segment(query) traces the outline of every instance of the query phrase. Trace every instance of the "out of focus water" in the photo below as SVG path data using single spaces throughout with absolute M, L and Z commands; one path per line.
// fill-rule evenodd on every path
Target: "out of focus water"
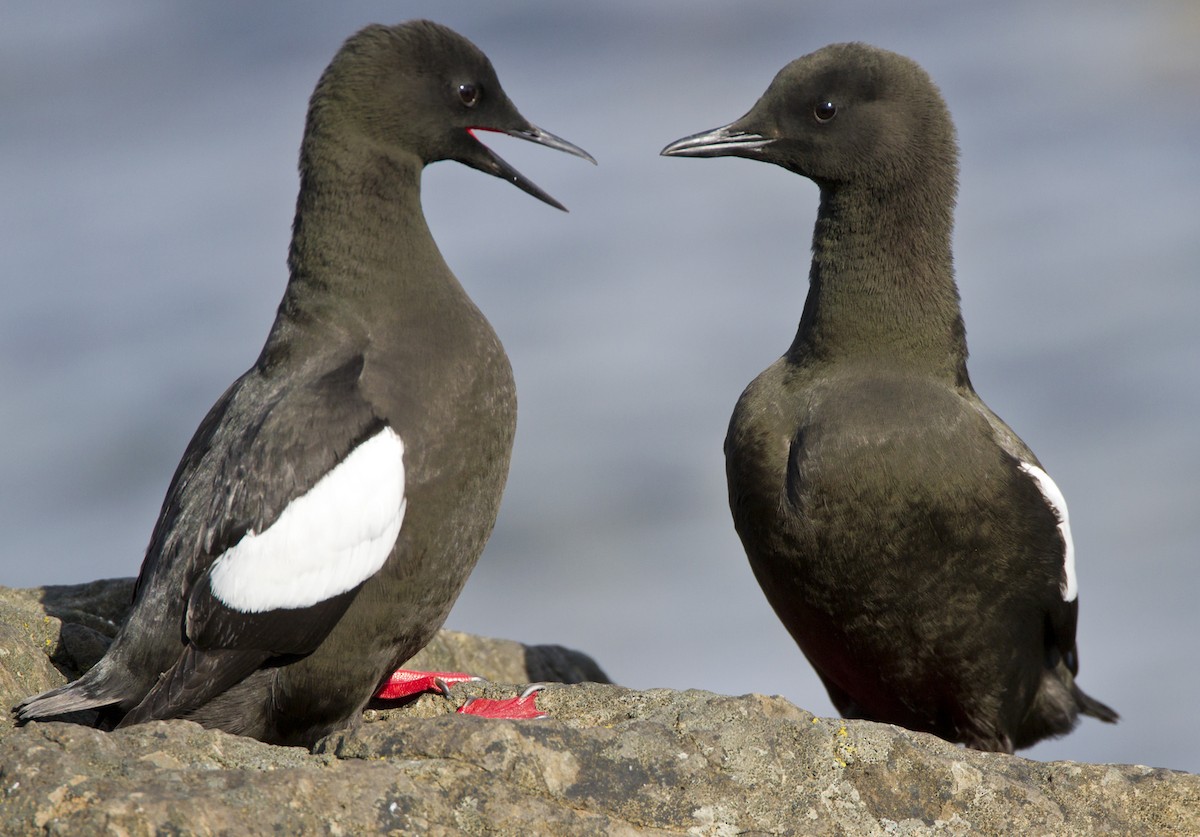
M 194 427 L 218 394 L 256 357 L 282 291 L 304 108 L 316 78 L 343 39 L 363 24 L 430 15 L 467 35 L 491 55 L 508 92 L 529 119 L 591 150 L 601 167 L 503 138 L 492 146 L 573 210 L 564 216 L 497 180 L 449 163 L 425 174 L 426 214 L 449 262 L 504 339 L 517 374 L 522 410 L 510 481 L 497 531 L 448 624 L 463 630 L 587 649 L 622 684 L 781 694 L 822 715 L 834 712 L 818 682 L 766 604 L 746 564 L 726 511 L 721 441 L 740 389 L 790 343 L 803 301 L 816 187 L 779 169 L 738 160 L 664 160 L 656 154 L 670 140 L 741 116 L 785 62 L 834 40 L 864 40 L 913 56 L 938 80 L 957 120 L 963 154 L 955 253 L 978 390 L 1036 451 L 1069 498 L 1081 580 L 1082 686 L 1124 713 L 1116 728 L 1087 720 L 1071 737 L 1030 750 L 1032 758 L 1144 763 L 1200 771 L 1197 526 L 1200 462 L 1200 8 L 1191 2 L 838 3 L 551 2 L 273 3 L 115 3 L 5 9 L 0 42 L 0 583 L 17 586 L 135 575 L 168 479 Z

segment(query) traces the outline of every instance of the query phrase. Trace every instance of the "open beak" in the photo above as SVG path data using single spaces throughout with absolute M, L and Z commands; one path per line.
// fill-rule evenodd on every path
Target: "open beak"
M 477 144 L 482 151 L 480 158 L 470 160 L 468 164 L 488 173 L 508 181 L 529 194 L 558 209 L 566 211 L 566 207 L 550 196 L 485 145 L 476 139 Z M 479 126 L 468 130 L 474 138 L 473 132 L 477 130 L 493 131 L 536 143 L 574 155 L 596 164 L 595 159 L 583 149 L 530 123 L 526 123 L 520 128 L 496 128 Z

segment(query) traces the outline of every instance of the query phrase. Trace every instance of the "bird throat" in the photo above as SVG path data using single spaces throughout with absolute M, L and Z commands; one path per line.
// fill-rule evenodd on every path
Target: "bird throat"
M 810 286 L 799 328 L 788 357 L 798 362 L 855 360 L 915 367 L 917 371 L 965 379 L 966 343 L 953 271 L 950 237 L 952 228 L 951 214 L 927 209 L 939 201 L 904 199 L 844 186 L 836 188 L 822 187 L 821 203 L 814 231 Z
M 359 343 L 384 320 L 396 331 L 434 316 L 443 296 L 466 296 L 442 256 L 425 221 L 420 202 L 421 162 L 416 158 L 389 154 L 377 148 L 316 143 L 308 136 L 301 154 L 301 184 L 288 260 L 290 278 L 262 358 L 285 355 L 294 339 Z

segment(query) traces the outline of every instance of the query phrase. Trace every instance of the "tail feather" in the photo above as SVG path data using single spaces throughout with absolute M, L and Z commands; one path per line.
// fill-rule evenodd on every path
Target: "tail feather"
M 1057 666 L 1044 672 L 1039 689 L 1030 708 L 1014 734 L 1014 744 L 1017 749 L 1028 747 L 1040 740 L 1065 735 L 1077 725 L 1079 714 L 1087 715 L 1109 723 L 1115 723 L 1119 716 L 1114 710 L 1084 693 L 1076 684 L 1073 675 L 1065 663 L 1061 662 Z
M 53 718 L 80 711 L 99 708 L 117 704 L 136 702 L 137 695 L 128 694 L 119 684 L 125 681 L 113 675 L 101 661 L 80 679 L 21 701 L 14 709 L 18 724 L 37 719 Z
M 1074 697 L 1081 713 L 1107 723 L 1116 723 L 1120 716 L 1116 711 L 1102 702 L 1091 697 L 1077 687 L 1073 686 Z

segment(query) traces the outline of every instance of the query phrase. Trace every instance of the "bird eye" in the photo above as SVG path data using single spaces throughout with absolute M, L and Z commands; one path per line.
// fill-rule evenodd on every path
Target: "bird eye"
M 832 101 L 819 101 L 814 107 L 813 114 L 817 122 L 824 124 L 833 119 L 837 113 L 837 107 Z
M 480 98 L 480 93 L 479 89 L 475 84 L 469 83 L 463 83 L 458 86 L 458 94 L 461 101 L 468 108 L 475 106 Z

